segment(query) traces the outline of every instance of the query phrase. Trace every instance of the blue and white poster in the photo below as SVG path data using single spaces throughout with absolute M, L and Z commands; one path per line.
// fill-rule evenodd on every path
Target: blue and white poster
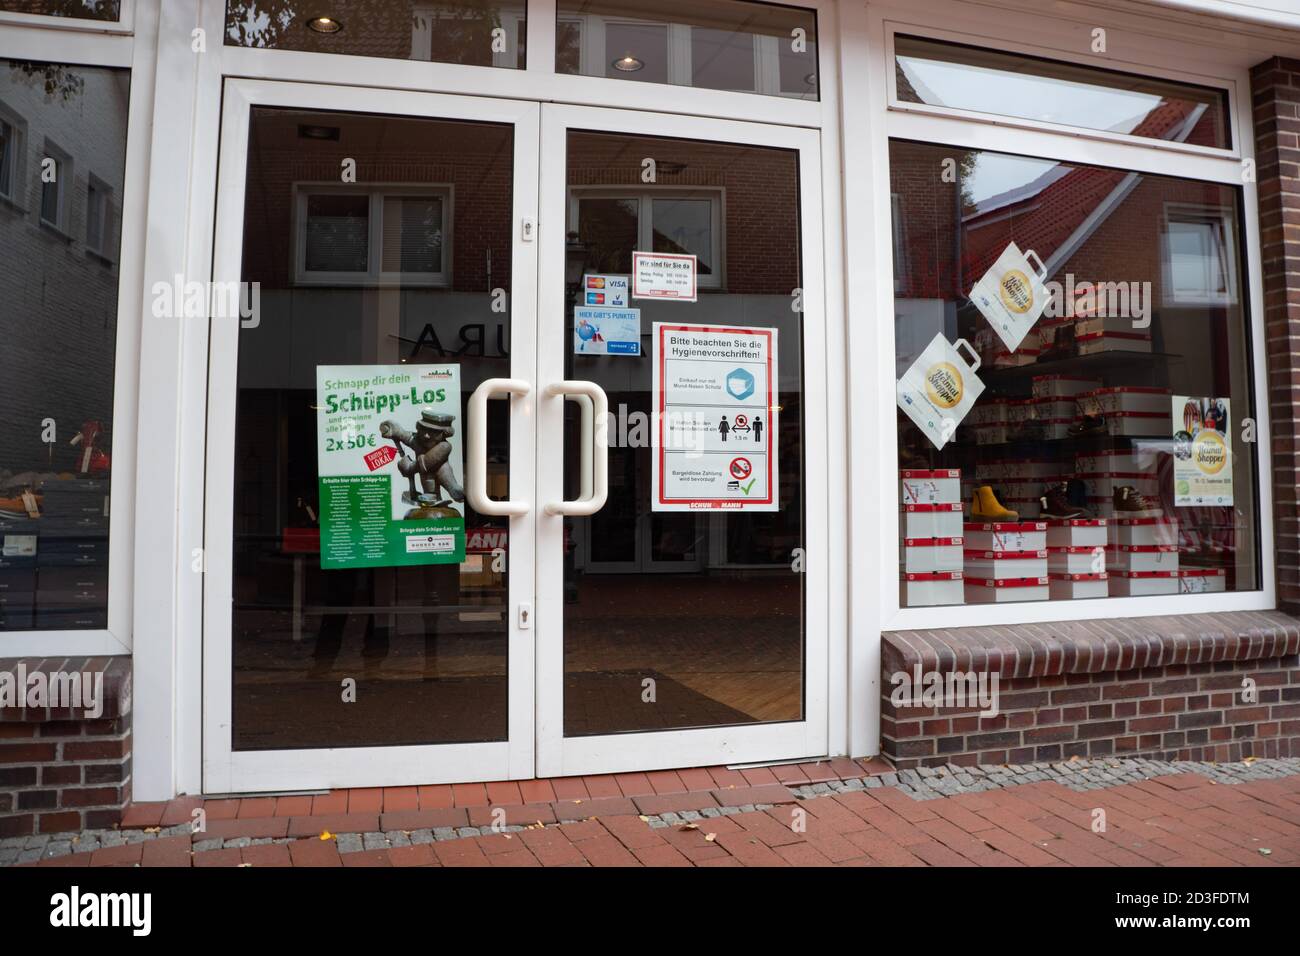
M 641 352 L 641 322 L 639 309 L 607 308 L 578 308 L 574 309 L 574 354 L 617 355 L 639 356 Z

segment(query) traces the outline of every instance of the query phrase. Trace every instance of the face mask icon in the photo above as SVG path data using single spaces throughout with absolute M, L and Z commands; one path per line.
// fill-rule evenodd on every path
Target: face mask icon
M 755 377 L 744 369 L 738 368 L 727 374 L 726 381 L 726 389 L 729 395 L 737 400 L 743 400 L 751 396 L 755 389 Z

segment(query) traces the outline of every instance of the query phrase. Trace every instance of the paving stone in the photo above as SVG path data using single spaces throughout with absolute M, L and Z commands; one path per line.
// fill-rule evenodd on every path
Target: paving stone
M 339 834 L 336 838 L 337 849 L 340 854 L 346 853 L 361 852 L 364 848 L 363 841 L 360 834 Z
M 433 829 L 434 839 L 440 841 L 457 839 L 459 835 L 454 828 L 443 827 Z
M 406 847 L 412 845 L 412 840 L 405 831 L 392 831 L 385 834 L 388 840 L 390 847 Z
M 69 855 L 72 851 L 72 845 L 71 841 L 52 841 L 44 847 L 43 857 L 47 859 Z
M 227 839 L 223 844 L 223 848 L 241 849 L 250 846 L 252 842 L 252 838 L 245 836 Z
M 25 839 L 24 848 L 26 849 L 41 848 L 51 841 L 51 837 L 49 834 L 28 835 Z
M 418 829 L 411 832 L 409 837 L 412 845 L 423 845 L 431 843 L 435 840 L 434 834 L 432 829 Z
M 224 841 L 220 839 L 205 839 L 207 840 L 195 841 L 192 849 L 196 852 L 205 852 L 211 850 L 221 849 Z
M 42 858 L 43 851 L 43 847 L 23 848 L 19 854 L 17 861 L 18 864 L 37 862 Z

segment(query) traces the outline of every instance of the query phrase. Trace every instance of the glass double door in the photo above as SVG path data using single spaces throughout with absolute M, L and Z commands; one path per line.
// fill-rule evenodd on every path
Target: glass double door
M 229 80 L 225 90 L 211 308 L 205 537 L 204 791 L 233 792 L 508 779 L 819 756 L 826 751 L 825 405 L 817 135 L 807 131 L 624 111 L 414 93 Z

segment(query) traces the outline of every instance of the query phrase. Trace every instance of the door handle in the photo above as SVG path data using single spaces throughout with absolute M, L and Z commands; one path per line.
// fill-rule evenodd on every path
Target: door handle
M 470 504 L 479 514 L 494 516 L 519 516 L 527 513 L 531 507 L 529 502 L 512 500 L 496 501 L 489 498 L 487 492 L 487 399 L 500 395 L 528 395 L 532 389 L 529 383 L 518 379 L 495 378 L 486 380 L 477 387 L 469 399 L 467 413 L 468 437 L 468 465 L 466 479 L 466 496 Z
M 547 514 L 559 516 L 590 516 L 604 507 L 608 497 L 608 399 L 603 389 L 592 381 L 564 381 L 547 386 L 544 393 L 548 397 L 570 398 L 579 402 L 581 409 L 581 491 L 578 500 L 547 504 L 545 510 Z

